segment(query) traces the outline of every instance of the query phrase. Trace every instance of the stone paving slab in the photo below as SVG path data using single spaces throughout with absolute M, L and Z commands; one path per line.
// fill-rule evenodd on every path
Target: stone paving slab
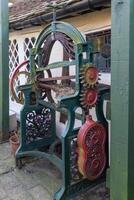
M 46 200 L 50 200 L 51 199 L 51 195 L 50 195 L 49 191 L 48 191 L 45 189 L 40 185 L 37 186 L 29 190 L 29 192 L 32 196 L 34 199 L 38 199 L 41 200 L 45 199 Z
M 7 142 L 6 144 L 4 144 L 0 145 L 0 200 L 51 200 L 53 199 L 53 195 L 59 188 L 61 184 L 61 173 L 56 169 L 54 165 L 49 162 L 45 159 L 41 159 L 39 160 L 35 159 L 30 160 L 30 159 L 27 160 L 27 164 L 20 170 L 15 167 L 14 157 L 12 156 L 11 155 L 9 145 Z M 72 199 L 74 200 L 109 200 L 109 195 L 107 191 L 106 192 L 105 184 L 101 184 L 95 188 L 82 194 L 75 198 Z

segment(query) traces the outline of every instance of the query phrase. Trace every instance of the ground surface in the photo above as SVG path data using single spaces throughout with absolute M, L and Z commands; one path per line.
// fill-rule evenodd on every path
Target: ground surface
M 53 165 L 46 160 L 45 159 L 35 160 L 31 162 L 29 160 L 28 163 L 20 170 L 16 169 L 13 156 L 11 156 L 10 149 L 8 143 L 4 144 L 1 144 L 0 147 L 0 200 L 52 200 L 53 194 L 58 189 L 60 184 L 61 184 L 61 174 L 56 169 Z M 74 199 L 77 200 L 109 200 L 109 198 L 105 188 L 105 184 L 102 184 L 91 190 Z

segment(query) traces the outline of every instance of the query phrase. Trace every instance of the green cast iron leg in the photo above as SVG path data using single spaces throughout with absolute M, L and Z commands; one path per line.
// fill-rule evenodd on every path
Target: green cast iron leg
M 74 106 L 70 106 L 70 108 L 68 110 L 68 119 L 67 132 L 66 130 L 64 135 L 63 133 L 62 142 L 62 156 L 63 166 L 62 177 L 63 183 L 62 187 L 54 196 L 54 200 L 69 200 L 69 196 L 71 195 L 68 190 L 69 190 L 71 182 L 70 165 L 70 147 L 69 140 L 68 136 L 72 134 L 73 133 L 73 129 L 75 120 L 75 111 L 73 107 Z M 72 104 L 69 105 L 73 105 L 73 102 Z
M 9 80 L 9 72 L 8 55 L 8 43 L 9 39 L 8 32 L 9 34 L 8 25 L 8 0 L 0 0 L 0 141 L 3 141 L 7 139 L 8 138 L 9 120 Z
M 111 139 L 111 159 L 110 178 L 111 200 L 134 200 L 134 0 L 113 0 L 112 3 L 112 68 L 112 85 L 111 96 L 112 100 L 111 115 L 112 128 Z

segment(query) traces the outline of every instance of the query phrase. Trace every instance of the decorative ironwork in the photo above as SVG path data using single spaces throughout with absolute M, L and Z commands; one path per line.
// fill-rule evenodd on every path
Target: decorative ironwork
M 77 137 L 76 137 L 72 139 L 71 138 L 70 147 L 70 172 L 72 180 L 73 182 L 74 180 L 74 182 L 79 180 L 83 177 L 82 176 L 79 171 L 78 166 L 78 156 L 77 147 L 78 149 L 77 142 Z
M 28 113 L 27 112 L 26 119 L 26 143 L 28 144 L 35 141 L 46 138 L 47 137 L 51 136 L 50 130 L 49 129 L 51 125 L 51 110 L 48 108 L 43 108 L 41 111 L 41 112 L 33 110 L 32 112 Z
M 78 134 L 78 150 L 79 154 L 78 163 L 80 173 L 85 177 L 92 181 L 95 180 L 101 176 L 106 166 L 106 155 L 105 150 L 106 136 L 106 132 L 103 126 L 99 123 L 95 122 L 89 117 L 87 117 L 85 124 L 82 126 Z

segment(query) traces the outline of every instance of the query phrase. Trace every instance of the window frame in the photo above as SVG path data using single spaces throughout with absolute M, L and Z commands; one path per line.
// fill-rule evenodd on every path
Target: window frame
M 106 34 L 111 36 L 111 29 L 112 28 L 108 27 L 105 29 L 98 29 L 94 31 L 89 31 L 89 32 L 85 34 L 86 40 L 87 41 L 91 41 L 87 38 L 91 37 L 89 38 L 93 38 L 94 36 L 94 38 L 98 36 L 101 36 L 106 35 Z M 110 68 L 108 69 L 107 70 L 105 66 L 105 69 L 102 68 L 101 70 L 98 66 L 98 68 L 100 71 L 100 73 L 104 74 L 108 74 L 106 73 L 110 74 L 111 72 L 111 54 L 109 59 L 108 57 L 109 60 L 110 58 L 109 63 L 110 61 Z M 110 41 L 110 45 L 111 47 L 111 43 Z

